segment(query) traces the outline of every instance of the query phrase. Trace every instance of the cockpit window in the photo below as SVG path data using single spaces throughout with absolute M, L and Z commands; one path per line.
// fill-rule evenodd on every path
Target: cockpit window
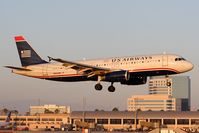
M 183 58 L 175 58 L 175 61 L 185 61 L 185 59 Z

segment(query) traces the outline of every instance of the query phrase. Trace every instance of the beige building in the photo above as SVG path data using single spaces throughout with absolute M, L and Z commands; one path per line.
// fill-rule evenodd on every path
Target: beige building
M 168 77 L 164 78 L 166 77 L 151 77 L 149 80 L 149 94 L 166 94 L 172 96 L 172 91 L 173 93 L 172 88 L 172 79 Z
M 134 111 L 138 110 L 147 111 L 151 110 L 154 111 L 175 111 L 176 109 L 176 102 L 175 98 L 170 97 L 172 96 L 166 95 L 162 95 L 158 94 L 160 95 L 137 95 L 136 97 L 136 95 L 129 98 L 128 99 L 128 111 Z
M 70 110 L 70 106 L 62 106 L 51 104 L 47 105 L 39 106 L 30 106 L 30 115 L 33 115 L 47 113 L 58 113 L 56 114 L 61 113 L 61 114 L 64 113 L 68 113 L 68 115 L 71 111 Z
M 149 110 L 156 111 L 164 110 L 165 111 L 189 111 L 190 109 L 190 78 L 187 76 L 171 76 L 167 77 L 163 76 L 156 76 L 154 77 L 150 77 L 149 82 L 149 94 L 147 95 L 141 95 L 133 96 L 130 98 L 128 98 L 128 111 L 134 111 L 138 109 L 144 110 L 145 111 Z
M 18 128 L 28 128 L 30 130 L 39 130 L 59 128 L 64 124 L 68 124 L 70 123 L 70 119 L 69 114 L 38 114 L 40 115 L 28 116 L 20 116 L 12 115 L 11 117 L 11 121 L 12 123 L 16 123 Z M 0 116 L 0 122 L 4 122 L 7 116 Z
M 193 112 L 189 111 L 180 112 L 182 111 L 74 111 L 70 113 L 72 114 L 43 114 L 32 116 L 18 116 L 12 115 L 11 118 L 11 122 L 16 122 L 19 128 L 23 128 L 27 127 L 31 130 L 39 130 L 52 129 L 59 128 L 64 124 L 72 124 L 75 128 L 75 122 L 78 121 L 84 121 L 90 123 L 94 123 L 101 127 L 110 131 L 113 131 L 113 129 L 123 129 L 127 130 L 130 129 L 134 130 L 135 127 L 139 128 L 138 129 L 142 127 L 140 122 L 153 122 L 157 123 L 157 122 L 162 126 L 167 128 L 171 128 L 173 129 L 178 128 L 195 129 L 199 129 L 199 112 L 197 111 Z M 0 120 L 1 122 L 5 121 L 5 120 L 7 116 L 0 116 Z
M 189 76 L 170 76 L 168 77 L 162 76 L 151 77 L 149 80 L 149 94 L 158 94 L 156 95 L 162 94 L 166 94 L 175 98 L 177 102 L 178 101 L 177 109 L 175 110 L 180 111 L 190 111 L 191 99 L 191 81 Z
M 159 123 L 161 127 L 163 127 L 173 129 L 179 128 L 190 129 L 199 129 L 199 112 L 183 111 L 185 112 L 177 111 L 136 111 L 138 112 L 132 111 L 85 111 L 87 112 L 79 111 L 73 111 L 71 114 L 70 118 L 72 123 L 75 123 L 75 121 L 82 121 L 84 118 L 84 121 L 91 123 L 95 123 L 102 126 L 109 131 L 113 131 L 113 129 L 122 129 L 126 130 L 131 129 L 135 129 L 136 126 L 138 130 L 140 127 L 141 129 L 141 123 L 142 121 L 147 122 Z

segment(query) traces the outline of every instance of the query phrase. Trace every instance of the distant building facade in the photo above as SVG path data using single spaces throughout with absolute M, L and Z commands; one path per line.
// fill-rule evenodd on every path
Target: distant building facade
M 136 96 L 132 96 L 132 97 L 128 99 L 128 111 L 134 111 L 138 110 L 145 111 L 175 111 L 176 109 L 176 103 L 175 98 L 170 97 L 172 96 L 166 95 L 138 95 Z
M 137 109 L 157 111 L 163 110 L 166 111 L 190 111 L 190 102 L 191 104 L 190 97 L 190 87 L 191 89 L 190 82 L 190 78 L 187 76 L 172 76 L 168 77 L 162 76 L 151 77 L 149 80 L 149 94 L 147 95 L 143 95 L 133 96 L 130 98 L 128 98 L 128 111 L 134 111 Z
M 196 112 L 187 111 L 181 112 L 183 111 L 140 111 L 134 112 L 136 111 L 84 111 L 73 111 L 70 116 L 71 121 L 72 125 L 76 121 L 83 121 L 83 120 L 90 123 L 95 123 L 99 125 L 103 125 L 103 127 L 109 131 L 111 131 L 114 129 L 127 129 L 131 128 L 135 129 L 136 126 L 138 130 L 141 126 L 141 122 L 153 122 L 160 123 L 160 126 L 162 126 L 173 129 L 180 128 L 188 128 L 192 129 L 197 128 L 199 129 L 199 112 L 195 111 Z
M 131 111 L 74 111 L 69 114 L 43 114 L 31 116 L 30 115 L 26 116 L 20 116 L 12 115 L 11 118 L 11 122 L 13 123 L 15 122 L 19 128 L 26 128 L 26 127 L 30 130 L 35 131 L 39 131 L 47 129 L 53 129 L 60 128 L 64 125 L 70 124 L 74 126 L 74 131 L 75 129 L 76 121 L 84 121 L 90 123 L 94 123 L 100 126 L 109 131 L 113 131 L 113 129 L 124 129 L 126 130 L 131 129 L 135 130 L 135 126 L 138 129 L 142 128 L 141 124 L 143 121 L 146 122 L 156 122 L 160 123 L 160 126 L 164 126 L 165 127 L 174 129 L 177 128 L 185 128 L 194 129 L 198 128 L 199 130 L 199 112 L 197 111 L 187 111 L 183 112 L 179 111 L 139 111 L 135 112 Z M 7 116 L 5 114 L 4 116 L 0 116 L 0 122 L 5 122 Z
M 43 114 L 45 113 L 50 114 L 48 113 L 62 114 L 67 113 L 68 115 L 71 111 L 70 110 L 70 106 L 62 106 L 51 104 L 47 105 L 39 106 L 30 106 L 30 115 Z
M 166 94 L 173 97 L 174 98 L 176 98 L 176 110 L 181 111 L 190 111 L 191 99 L 190 97 L 191 93 L 191 84 L 190 77 L 188 76 L 173 76 L 167 77 L 161 76 L 159 77 L 151 77 L 149 81 L 149 94 Z
M 65 124 L 69 124 L 70 123 L 70 119 L 69 115 L 71 114 L 38 114 L 40 115 L 36 115 L 30 116 L 32 115 L 24 116 L 19 115 L 21 116 L 12 115 L 11 118 L 11 123 L 16 123 L 17 128 L 25 129 L 26 128 L 33 131 L 38 131 L 42 129 L 45 130 L 43 129 L 57 128 L 61 128 L 61 126 Z M 0 122 L 5 122 L 7 116 L 6 115 L 4 116 L 0 116 Z

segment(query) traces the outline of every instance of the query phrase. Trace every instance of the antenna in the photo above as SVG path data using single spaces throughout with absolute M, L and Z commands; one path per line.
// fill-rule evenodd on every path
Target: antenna
M 83 122 L 85 122 L 85 109 L 86 103 L 86 99 L 87 98 L 83 97 Z

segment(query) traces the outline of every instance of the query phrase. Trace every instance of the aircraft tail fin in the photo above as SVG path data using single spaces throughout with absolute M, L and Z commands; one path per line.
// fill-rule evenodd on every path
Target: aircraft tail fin
M 34 65 L 39 64 L 48 63 L 45 60 L 41 59 L 41 58 L 28 43 L 24 38 L 23 36 L 15 36 L 15 40 L 17 47 L 19 56 L 21 61 L 21 65 L 24 66 Z
M 11 118 L 11 110 L 8 114 L 7 119 L 6 117 L 6 122 L 10 122 Z

